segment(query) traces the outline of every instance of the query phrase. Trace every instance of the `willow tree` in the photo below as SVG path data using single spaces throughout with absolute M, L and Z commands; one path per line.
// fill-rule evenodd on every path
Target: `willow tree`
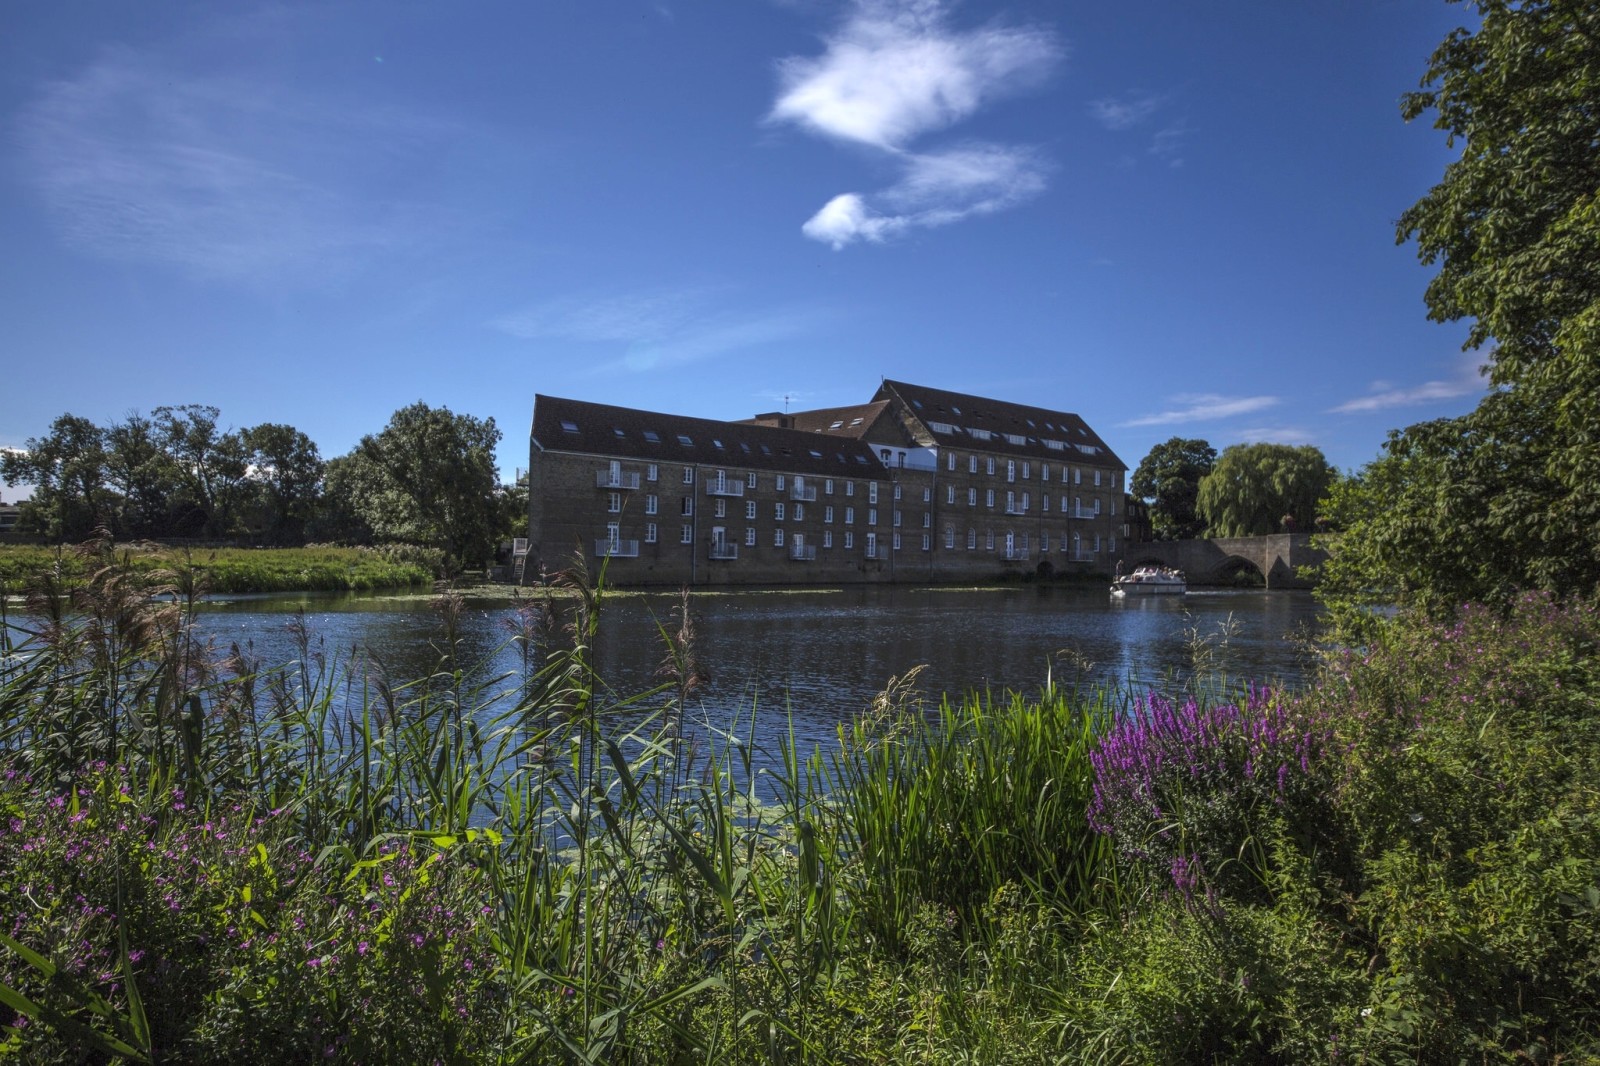
M 1210 472 L 1200 482 L 1197 500 L 1198 513 L 1205 520 L 1208 537 L 1235 537 L 1311 529 L 1316 518 L 1318 503 L 1327 493 L 1337 474 L 1319 449 L 1308 445 L 1297 446 L 1269 443 L 1234 445 L 1224 450 Z

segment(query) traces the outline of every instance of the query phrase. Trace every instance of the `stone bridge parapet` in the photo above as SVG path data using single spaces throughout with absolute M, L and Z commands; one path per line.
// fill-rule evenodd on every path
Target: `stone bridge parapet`
M 1192 585 L 1228 584 L 1236 573 L 1248 567 L 1260 572 L 1268 588 L 1312 588 L 1314 582 L 1300 575 L 1300 568 L 1318 565 L 1327 558 L 1327 553 L 1313 547 L 1311 534 L 1297 533 L 1250 537 L 1157 541 L 1127 544 L 1123 553 L 1126 571 L 1146 564 L 1173 567 L 1183 571 Z

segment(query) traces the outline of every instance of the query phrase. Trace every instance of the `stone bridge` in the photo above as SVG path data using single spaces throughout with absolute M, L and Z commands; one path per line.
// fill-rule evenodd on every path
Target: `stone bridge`
M 1310 588 L 1314 583 L 1300 576 L 1300 568 L 1320 564 L 1328 555 L 1311 546 L 1311 534 L 1296 533 L 1251 537 L 1161 541 L 1126 544 L 1124 551 L 1124 570 L 1129 571 L 1144 564 L 1174 567 L 1183 571 L 1192 585 L 1229 584 L 1240 571 L 1256 570 L 1262 576 L 1268 588 Z

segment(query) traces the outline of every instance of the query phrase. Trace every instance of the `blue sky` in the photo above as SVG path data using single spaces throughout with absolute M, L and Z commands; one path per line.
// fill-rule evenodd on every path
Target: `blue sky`
M 1484 389 L 1461 326 L 1428 323 L 1421 295 L 1431 273 L 1394 242 L 1394 219 L 1436 180 L 1451 157 L 1438 130 L 1399 119 L 1398 97 L 1416 85 L 1431 50 L 1471 12 L 1435 0 L 1027 2 L 697 0 L 672 2 L 145 4 L 8 4 L 0 18 L 0 446 L 17 447 L 67 410 L 103 423 L 164 404 L 211 403 L 233 427 L 287 421 L 335 457 L 416 399 L 497 421 L 505 474 L 524 465 L 534 392 L 716 418 L 866 401 L 883 376 L 1080 413 L 1132 466 L 1168 436 L 1315 444 L 1344 469 L 1373 459 L 1389 428 L 1470 410 Z

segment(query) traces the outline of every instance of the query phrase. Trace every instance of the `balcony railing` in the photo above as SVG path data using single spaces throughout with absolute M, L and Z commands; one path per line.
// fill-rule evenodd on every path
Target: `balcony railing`
M 1092 519 L 1100 517 L 1100 513 L 1080 506 L 1072 511 L 1071 517 L 1083 519 Z
M 1025 561 L 1031 559 L 1031 553 L 1028 549 L 1014 548 L 1009 550 L 1002 549 L 1001 554 L 1003 558 L 1009 561 Z
M 1022 516 L 1028 514 L 1028 507 L 1018 503 L 1012 503 L 1005 506 L 1004 513 L 1008 515 Z
M 815 545 L 792 544 L 788 552 L 788 559 L 795 561 L 816 561 L 817 549 Z
M 880 557 L 881 548 L 867 548 L 864 552 L 864 558 L 870 560 L 874 560 Z
M 816 486 L 795 484 L 791 487 L 789 495 L 791 500 L 802 502 L 815 502 L 817 498 L 817 491 Z
M 640 487 L 640 475 L 636 472 L 619 472 L 615 474 L 608 470 L 603 470 L 596 471 L 596 487 L 602 489 L 626 489 L 635 490 Z
M 595 554 L 601 558 L 635 557 L 639 555 L 639 541 L 635 539 L 620 539 L 600 538 L 595 541 Z
M 1096 559 L 1097 553 L 1092 550 L 1086 549 L 1080 549 L 1070 554 L 1070 560 L 1080 562 L 1091 562 Z
M 718 561 L 734 560 L 738 558 L 738 544 L 729 542 L 714 542 L 710 545 L 709 554 L 709 559 Z
M 705 481 L 707 495 L 711 496 L 734 497 L 743 497 L 746 485 L 744 481 L 735 479 L 709 479 Z

